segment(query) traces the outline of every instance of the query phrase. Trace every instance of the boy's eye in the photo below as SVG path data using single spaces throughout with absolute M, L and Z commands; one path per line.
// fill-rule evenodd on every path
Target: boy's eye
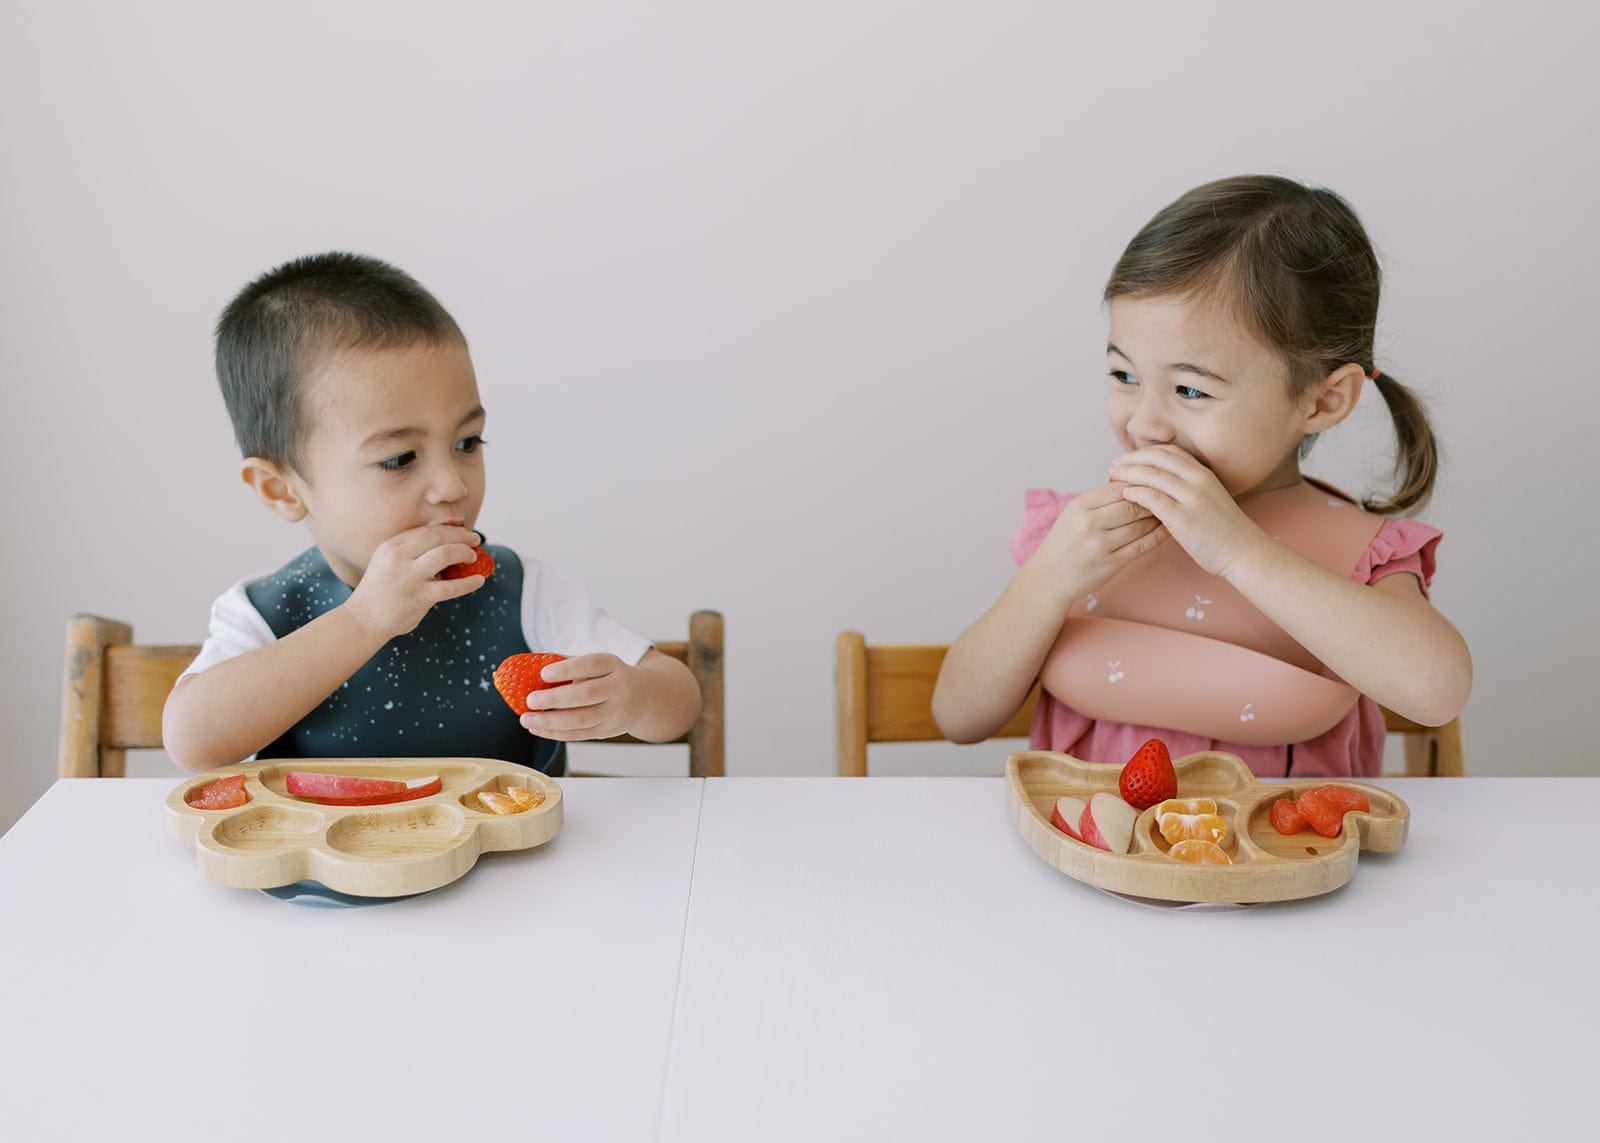
M 406 452 L 379 462 L 379 467 L 389 471 L 402 471 L 411 465 L 416 459 L 415 451 Z
M 458 452 L 469 454 L 476 452 L 488 442 L 479 435 L 474 434 L 466 437 L 456 443 L 456 448 Z
M 1210 397 L 1208 394 L 1192 386 L 1182 385 L 1176 386 L 1176 393 L 1180 398 L 1189 399 L 1204 399 Z

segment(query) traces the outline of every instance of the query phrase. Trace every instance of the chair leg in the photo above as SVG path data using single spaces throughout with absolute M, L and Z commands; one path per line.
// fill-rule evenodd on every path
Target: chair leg
M 110 644 L 132 642 L 131 625 L 91 615 L 79 614 L 68 620 L 58 753 L 58 774 L 62 777 L 122 776 L 125 769 L 124 751 L 101 751 L 101 715 L 105 700 L 105 652 Z
M 701 712 L 689 734 L 690 772 L 691 777 L 721 777 L 725 772 L 724 717 L 724 621 L 720 612 L 700 609 L 691 615 L 688 649 L 688 665 L 700 685 L 702 704 Z

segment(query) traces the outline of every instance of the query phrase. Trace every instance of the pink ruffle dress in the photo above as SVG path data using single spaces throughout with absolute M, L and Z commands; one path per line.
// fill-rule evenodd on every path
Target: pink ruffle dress
M 1385 730 L 1382 712 L 1374 701 L 1362 696 L 1341 721 L 1318 737 L 1288 746 L 1256 746 L 1237 744 L 1168 729 L 1090 719 L 1044 693 L 1037 708 L 1031 738 L 1033 748 L 1062 752 L 1086 761 L 1123 764 L 1148 738 L 1162 738 L 1174 758 L 1204 750 L 1217 750 L 1237 754 L 1260 777 L 1372 777 L 1381 773 Z M 1402 572 L 1417 575 L 1425 597 L 1433 576 L 1440 531 L 1412 519 L 1385 520 L 1351 572 L 1354 581 L 1371 585 L 1391 574 Z M 1014 561 L 1020 566 L 1038 546 L 1074 495 L 1032 488 L 1026 492 L 1024 519 L 1010 546 Z

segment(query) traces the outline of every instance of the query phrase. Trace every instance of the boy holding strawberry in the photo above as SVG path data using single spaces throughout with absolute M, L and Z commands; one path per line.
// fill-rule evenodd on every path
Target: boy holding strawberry
M 475 524 L 485 491 L 483 409 L 465 339 L 446 310 L 415 279 L 375 259 L 335 252 L 291 261 L 248 284 L 224 311 L 217 330 L 217 374 L 244 458 L 240 474 L 264 505 L 282 520 L 305 523 L 314 545 L 276 572 L 239 582 L 213 604 L 208 639 L 167 700 L 163 732 L 167 752 L 180 766 L 197 772 L 257 757 L 480 756 L 513 760 L 552 774 L 564 773 L 565 742 L 630 735 L 649 741 L 670 741 L 685 732 L 700 710 L 698 687 L 688 669 L 615 621 L 575 582 L 544 563 L 495 546 L 482 561 Z M 503 658 L 534 649 L 570 656 L 543 668 L 542 682 L 569 684 L 533 691 L 520 721 L 502 702 L 491 677 Z

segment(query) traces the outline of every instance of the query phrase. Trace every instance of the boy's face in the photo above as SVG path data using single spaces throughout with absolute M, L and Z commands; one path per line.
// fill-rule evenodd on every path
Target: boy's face
M 454 523 L 473 529 L 486 491 L 481 435 L 486 421 L 468 351 L 460 344 L 419 345 L 387 350 L 341 350 L 327 356 L 307 377 L 304 409 L 309 428 L 302 472 L 285 474 L 304 506 L 308 530 L 336 573 L 351 586 L 358 583 L 377 547 L 401 532 L 429 524 Z

